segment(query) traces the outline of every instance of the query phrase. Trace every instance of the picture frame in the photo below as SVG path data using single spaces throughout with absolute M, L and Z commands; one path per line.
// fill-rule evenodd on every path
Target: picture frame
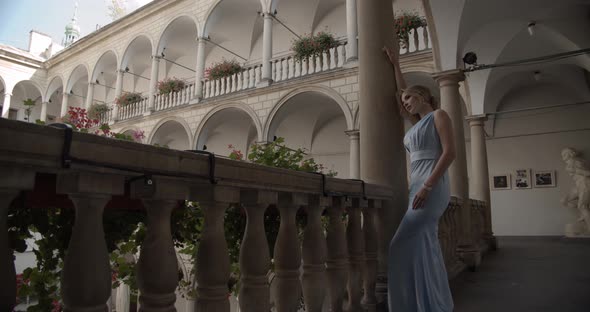
M 515 172 L 514 181 L 514 185 L 515 189 L 528 189 L 532 188 L 531 174 L 531 170 L 529 169 L 516 169 Z
M 508 173 L 504 174 L 497 174 L 492 176 L 490 185 L 491 183 L 492 190 L 509 190 L 512 188 L 511 185 L 511 175 Z
M 555 172 L 555 170 L 536 170 L 534 171 L 533 180 L 533 184 L 535 188 L 537 188 L 556 187 Z

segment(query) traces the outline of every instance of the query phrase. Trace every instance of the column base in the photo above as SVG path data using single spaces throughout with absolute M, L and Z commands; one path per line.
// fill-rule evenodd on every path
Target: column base
M 354 57 L 356 58 L 351 58 L 347 59 L 343 65 L 343 68 L 355 68 L 359 66 L 359 63 L 358 58 Z
M 143 114 L 144 118 L 145 116 L 149 116 L 151 115 L 156 111 L 152 108 L 148 108 Z
M 482 251 L 476 246 L 471 245 L 467 246 L 462 246 L 457 248 L 457 252 L 460 258 L 467 266 L 471 271 L 475 271 L 481 264 L 481 257 Z
M 256 88 L 268 87 L 269 86 L 273 83 L 273 80 L 271 79 L 263 79 L 259 81 L 259 82 L 256 86 Z

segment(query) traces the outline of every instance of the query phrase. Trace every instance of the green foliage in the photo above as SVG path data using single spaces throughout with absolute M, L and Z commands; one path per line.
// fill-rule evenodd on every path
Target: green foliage
M 107 112 L 111 110 L 110 109 L 107 104 L 103 103 L 93 103 L 89 108 L 87 114 L 88 118 L 93 119 L 99 119 L 99 118 L 102 114 Z
M 295 60 L 300 61 L 311 56 L 315 57 L 320 55 L 331 48 L 336 47 L 338 43 L 332 34 L 324 32 L 320 32 L 315 35 L 311 34 L 311 35 L 304 36 L 299 39 L 293 41 L 291 49 L 295 52 Z
M 29 98 L 25 100 L 23 100 L 23 106 L 24 104 L 26 108 L 25 109 L 26 120 L 28 121 L 30 120 L 30 116 L 34 107 L 36 104 L 35 100 Z
M 141 93 L 135 92 L 128 92 L 124 93 L 115 99 L 115 103 L 120 106 L 123 107 L 140 101 L 143 99 Z
M 408 48 L 409 38 L 409 32 L 413 29 L 415 29 L 419 27 L 423 27 L 427 25 L 425 18 L 421 16 L 416 12 L 401 12 L 396 14 L 395 13 L 394 27 L 399 41 L 400 47 L 404 48 Z

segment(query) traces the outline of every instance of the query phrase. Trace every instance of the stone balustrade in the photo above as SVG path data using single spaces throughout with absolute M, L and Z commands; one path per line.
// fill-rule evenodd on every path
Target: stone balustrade
M 198 201 L 205 215 L 202 235 L 196 257 L 197 311 L 229 311 L 228 288 L 230 265 L 224 230 L 224 211 L 231 205 L 240 204 L 245 209 L 247 226 L 243 237 L 239 260 L 241 274 L 239 300 L 241 311 L 269 311 L 271 302 L 268 275 L 273 257 L 277 291 L 272 301 L 278 311 L 296 311 L 300 296 L 296 289 L 301 289 L 307 311 L 322 311 L 322 306 L 327 299 L 332 311 L 376 309 L 375 285 L 377 276 L 377 237 L 379 230 L 375 219 L 383 201 L 391 199 L 393 194 L 389 188 L 359 181 L 331 178 L 316 174 L 286 170 L 188 152 L 177 151 L 76 132 L 67 136 L 67 130 L 15 121 L 0 119 L 0 232 L 0 253 L 8 256 L 0 257 L 0 308 L 7 311 L 15 300 L 15 276 L 12 252 L 9 248 L 6 221 L 7 211 L 13 199 L 23 191 L 34 195 L 39 175 L 54 176 L 56 194 L 66 194 L 74 207 L 76 216 L 61 281 L 62 296 L 66 311 L 104 311 L 111 292 L 111 275 L 102 222 L 103 209 L 127 209 L 128 199 L 138 199 L 147 213 L 147 233 L 140 252 L 137 270 L 137 283 L 140 293 L 140 303 L 142 311 L 174 311 L 178 281 L 177 259 L 172 241 L 170 220 L 171 212 L 184 200 Z M 456 252 L 460 222 L 461 201 L 453 198 L 440 223 L 441 244 L 449 274 L 453 276 L 464 268 Z M 264 226 L 264 213 L 269 206 L 276 206 L 280 214 L 280 225 L 273 256 L 269 252 Z M 297 236 L 296 215 L 299 209 L 308 216 L 301 246 Z M 325 233 L 321 224 L 321 215 L 327 215 L 328 221 Z

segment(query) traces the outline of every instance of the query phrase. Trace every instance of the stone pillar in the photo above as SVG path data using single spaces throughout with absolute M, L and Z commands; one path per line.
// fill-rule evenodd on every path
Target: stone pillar
M 257 86 L 269 86 L 272 82 L 271 60 L 272 56 L 272 24 L 273 18 L 271 13 L 264 13 L 263 15 L 264 19 L 263 38 L 262 64 L 262 69 L 261 80 Z
M 115 87 L 115 99 L 119 98 L 122 95 L 123 91 L 123 87 L 124 71 L 122 70 L 117 70 L 117 77 Z M 114 103 L 112 113 L 112 120 L 114 121 L 118 121 L 119 119 L 119 115 L 118 117 L 119 107 L 120 107 L 118 104 Z
M 228 298 L 228 282 L 230 275 L 230 263 L 228 249 L 224 229 L 224 218 L 226 210 L 230 204 L 235 204 L 239 202 L 239 190 L 234 188 L 214 186 L 199 186 L 196 193 L 193 196 L 199 203 L 204 215 L 204 221 L 201 238 L 197 252 L 195 276 L 197 283 L 197 288 L 196 311 L 205 312 L 230 312 L 230 304 Z
M 2 118 L 7 118 L 9 117 L 9 113 L 11 101 L 12 94 L 6 93 L 4 95 L 4 100 L 2 110 Z
M 302 279 L 305 310 L 311 312 L 321 312 L 324 301 L 327 294 L 327 289 L 326 268 L 325 264 L 326 260 L 326 239 L 323 232 L 321 220 L 322 213 L 326 207 L 330 207 L 332 203 L 331 197 L 317 196 L 311 196 L 308 204 L 306 208 L 307 214 L 307 223 L 304 230 L 303 247 L 303 272 Z
M 13 252 L 10 246 L 7 224 L 8 212 L 11 203 L 15 199 L 19 192 L 18 190 L 14 190 L 0 189 L 0 271 L 0 310 L 5 311 L 12 311 L 16 301 L 16 277 Z
M 451 120 L 453 127 L 453 136 L 455 143 L 456 155 L 455 159 L 449 168 L 449 172 L 451 195 L 461 198 L 463 203 L 460 213 L 460 217 L 461 223 L 459 227 L 459 253 L 466 264 L 473 268 L 479 265 L 481 261 L 481 256 L 475 244 L 471 229 L 471 207 L 469 196 L 465 141 L 464 130 L 464 118 L 462 108 L 461 97 L 459 91 L 459 82 L 463 81 L 465 77 L 461 70 L 457 69 L 442 72 L 434 74 L 433 77 L 439 85 L 441 97 L 441 108 L 447 112 Z
M 94 97 L 95 84 L 94 82 L 90 82 L 88 85 L 87 95 L 86 99 L 85 108 L 87 110 L 92 106 Z
M 247 222 L 246 229 L 240 250 L 240 267 L 241 275 L 240 280 L 241 284 L 239 292 L 239 300 L 240 310 L 244 312 L 266 311 L 270 311 L 270 299 L 269 284 L 267 275 L 270 268 L 270 255 L 264 225 L 264 213 L 269 205 L 277 203 L 277 193 L 266 191 L 242 191 L 240 194 L 240 200 L 246 210 Z
M 466 119 L 468 119 L 471 131 L 471 162 L 472 168 L 471 183 L 472 191 L 474 199 L 480 200 L 486 202 L 485 213 L 484 236 L 488 241 L 490 247 L 495 248 L 495 240 L 492 229 L 491 218 L 491 201 L 489 181 L 489 174 L 486 143 L 484 127 L 487 120 L 487 116 L 483 115 L 471 116 Z
M 362 275 L 364 266 L 364 238 L 361 221 L 361 209 L 367 207 L 367 201 L 362 199 L 354 198 L 352 201 L 352 206 L 348 208 L 348 224 L 346 233 L 347 235 L 349 266 L 349 276 L 347 285 L 348 293 L 348 311 L 362 311 L 363 309 L 361 305 L 361 289 L 363 285 Z
M 160 56 L 154 55 L 152 57 L 151 74 L 150 79 L 149 92 L 148 105 L 146 113 L 154 112 L 154 103 L 158 88 L 159 66 Z
M 350 140 L 350 144 L 349 167 L 349 179 L 360 179 L 360 149 L 359 134 L 359 130 L 350 130 L 345 132 L 348 136 Z
M 377 302 L 376 293 L 376 281 L 378 265 L 378 260 L 377 253 L 378 249 L 377 240 L 377 231 L 375 223 L 375 219 L 378 209 L 381 208 L 381 200 L 369 200 L 367 206 L 363 208 L 363 230 L 365 253 L 363 272 L 363 279 L 364 297 L 362 301 L 368 311 L 375 311 Z
M 0 172 L 3 172 L 0 176 L 0 311 L 13 311 L 16 299 L 16 276 L 13 252 L 10 247 L 7 224 L 8 220 L 8 214 L 10 206 L 21 190 L 28 190 L 33 188 L 35 179 L 35 172 L 13 167 L 0 167 Z
M 394 196 L 392 200 L 383 202 L 383 207 L 378 212 L 377 222 L 378 240 L 378 256 L 379 264 L 378 277 L 379 289 L 378 300 L 384 303 L 386 295 L 387 270 L 388 246 L 407 207 L 408 198 L 407 191 L 406 157 L 403 145 L 404 125 L 402 118 L 399 113 L 396 95 L 397 91 L 394 75 L 391 65 L 382 50 L 385 45 L 391 47 L 397 46 L 394 42 L 393 15 L 392 2 L 388 0 L 375 0 L 371 1 L 358 1 L 359 77 L 360 102 L 364 104 L 360 106 L 360 146 L 361 164 L 360 168 L 361 178 L 367 182 L 391 187 Z
M 74 204 L 76 211 L 75 221 L 64 264 L 61 281 L 61 290 L 65 311 L 84 311 L 101 312 L 106 311 L 107 307 L 106 303 L 111 294 L 111 274 L 109 257 L 105 240 L 102 222 L 103 210 L 111 196 L 100 194 L 77 194 L 70 194 L 70 198 Z
M 178 200 L 148 199 L 142 200 L 147 212 L 147 227 L 146 236 L 142 244 L 140 251 L 140 256 L 137 265 L 137 281 L 140 294 L 139 301 L 142 311 L 174 311 L 174 307 L 176 299 L 175 291 L 178 283 L 178 264 L 171 233 L 171 227 L 170 220 L 172 211 L 178 204 Z
M 343 302 L 346 291 L 346 287 L 348 279 L 348 249 L 346 240 L 344 223 L 342 219 L 346 203 L 343 198 L 333 198 L 333 206 L 327 210 L 329 221 L 326 238 L 327 244 L 327 257 L 326 266 L 328 281 L 328 289 L 330 301 L 331 312 L 343 312 Z
M 280 213 L 280 225 L 274 250 L 274 259 L 276 276 L 277 292 L 275 300 L 277 312 L 281 312 L 296 311 L 299 303 L 300 293 L 299 268 L 301 264 L 301 251 L 299 244 L 296 221 L 296 213 L 299 208 L 307 203 L 307 199 L 305 195 L 301 194 L 286 193 L 280 192 L 278 198 L 278 203 L 277 207 Z
M 347 62 L 354 61 L 358 60 L 358 45 L 357 38 L 358 34 L 357 25 L 357 5 L 356 0 L 346 0 L 346 11 L 347 33 L 347 45 L 348 49 L 347 54 Z
M 68 112 L 69 93 L 68 92 L 64 92 L 62 96 L 62 102 L 60 116 L 62 118 L 66 116 Z
M 196 64 L 195 83 L 195 98 L 202 99 L 203 95 L 203 81 L 202 83 L 205 67 L 205 55 L 206 39 L 198 36 L 197 41 L 198 41 L 197 48 L 197 60 Z
M 47 120 L 47 112 L 48 102 L 42 102 L 40 118 L 41 121 L 46 122 Z

